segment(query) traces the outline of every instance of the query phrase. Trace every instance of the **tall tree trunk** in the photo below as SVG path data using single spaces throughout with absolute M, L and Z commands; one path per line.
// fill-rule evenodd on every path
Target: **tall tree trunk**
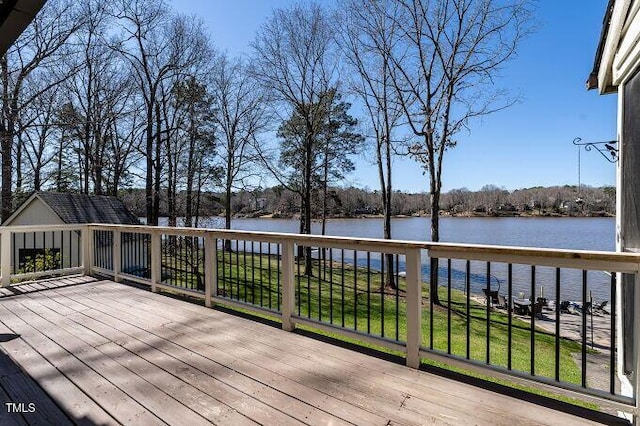
M 307 145 L 305 167 L 304 203 L 305 207 L 303 214 L 304 218 L 304 234 L 311 234 L 311 217 L 312 175 L 312 145 L 311 140 L 307 140 Z M 313 276 L 311 253 L 312 247 L 306 247 L 304 256 L 305 260 L 304 274 L 307 276 Z
M 326 235 L 327 206 L 328 182 L 328 167 L 329 169 L 328 160 L 328 155 L 326 152 L 325 155 L 324 167 L 323 174 L 324 172 L 323 181 L 323 188 L 322 211 L 321 235 Z
M 193 101 L 190 105 L 190 120 L 189 143 L 189 147 L 187 165 L 186 199 L 185 220 L 184 226 L 188 227 L 192 227 L 193 207 L 193 187 L 195 171 L 194 162 L 196 138 L 195 133 L 195 124 L 193 106 Z
M 13 123 L 11 119 L 8 119 L 5 129 L 2 129 L 1 135 L 0 148 L 2 152 L 2 187 L 1 191 L 2 213 L 2 222 L 6 221 L 10 216 L 12 212 L 12 180 L 13 166 L 12 162 L 13 128 Z
M 15 157 L 16 165 L 16 192 L 21 194 L 23 185 L 22 167 L 23 143 L 20 137 L 18 137 L 18 143 L 16 147 L 16 159 Z M 33 188 L 37 191 L 40 189 Z M 41 171 L 38 169 L 38 173 Z
M 431 242 L 439 242 L 439 216 L 440 192 L 434 167 L 430 167 L 430 196 L 431 218 Z M 432 258 L 430 264 L 431 273 L 430 274 L 430 289 L 429 296 L 432 300 L 434 304 L 439 305 L 440 303 L 438 291 L 438 276 L 439 262 L 437 258 Z
M 155 171 L 153 197 L 153 225 L 157 227 L 160 211 L 160 198 L 161 176 L 161 143 L 162 145 L 161 125 L 160 104 L 156 101 L 156 134 L 155 157 Z
M 155 102 L 155 98 L 152 96 L 147 106 L 146 117 L 146 145 L 145 149 L 146 163 L 145 190 L 145 201 L 147 221 L 147 225 L 157 225 L 154 220 L 153 195 L 153 172 L 154 166 L 153 133 L 153 106 Z
M 171 136 L 167 135 L 166 141 L 165 154 L 167 161 L 167 180 L 169 184 L 167 186 L 167 194 L 168 226 L 173 227 L 177 227 L 176 201 L 175 180 L 175 175 L 173 154 L 171 144 L 170 142 Z
M 56 179 L 56 191 L 61 192 L 62 190 L 62 180 L 63 158 L 63 148 L 65 133 L 63 128 L 58 148 Z
M 224 202 L 225 216 L 225 229 L 231 229 L 231 221 L 232 217 L 231 212 L 231 199 L 232 195 L 231 174 L 231 169 L 227 166 L 227 178 L 225 188 L 225 198 Z M 224 240 L 224 251 L 232 251 L 231 240 Z M 230 158 L 227 159 L 228 164 L 231 162 Z
M 199 227 L 200 212 L 201 208 L 201 204 L 202 184 L 203 186 L 202 178 L 203 172 L 202 170 L 203 166 L 201 158 L 199 162 L 198 173 L 198 180 L 196 190 L 195 204 L 195 208 L 194 227 L 197 228 Z
M 386 182 L 384 182 L 383 199 L 384 197 L 384 218 L 383 233 L 385 239 L 391 239 L 392 237 L 391 231 L 392 201 L 392 178 L 390 138 L 388 133 L 384 142 L 385 152 Z M 387 272 L 385 283 L 386 288 L 396 289 L 397 285 L 395 277 L 395 267 L 393 254 L 386 254 Z

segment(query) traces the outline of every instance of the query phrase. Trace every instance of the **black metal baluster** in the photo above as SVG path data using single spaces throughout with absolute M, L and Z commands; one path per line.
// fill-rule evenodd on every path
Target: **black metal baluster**
M 42 264 L 42 269 L 43 271 L 47 269 L 47 252 L 46 235 L 46 231 L 43 231 L 43 248 L 44 258 Z
M 486 273 L 487 277 L 486 280 L 487 288 L 486 311 L 486 364 L 490 364 L 490 333 L 491 311 L 491 305 L 492 301 L 491 292 L 491 263 L 486 261 Z
M 251 241 L 251 276 L 252 302 L 255 306 L 255 254 L 254 241 Z M 259 304 L 262 305 L 262 303 Z
M 318 320 L 322 322 L 322 282 L 324 278 L 324 271 L 326 267 L 326 264 L 324 260 L 325 254 L 325 247 L 318 247 L 318 253 L 319 257 L 318 262 L 318 274 L 317 278 L 318 292 Z
M 281 277 L 280 270 L 281 266 L 280 259 L 281 261 L 281 256 L 280 252 L 281 252 L 280 244 L 276 244 L 276 250 L 277 258 L 278 260 L 276 264 L 277 290 L 277 310 L 280 311 L 281 309 Z
M 510 262 L 508 265 L 508 304 L 507 308 L 508 312 L 508 341 L 507 345 L 508 359 L 508 369 L 511 370 L 512 368 L 512 334 L 513 294 L 513 277 L 512 273 L 513 269 L 513 266 Z
M 263 307 L 263 288 L 264 284 L 263 275 L 263 243 L 259 241 L 259 262 L 260 284 L 259 290 L 260 296 L 260 306 Z
M 60 258 L 61 268 L 63 269 L 65 268 L 65 264 L 64 259 L 65 259 L 64 248 L 64 231 L 60 231 Z M 86 262 L 91 262 L 91 260 L 87 258 Z M 71 265 L 68 266 L 71 267 Z
M 243 264 L 244 286 L 244 296 L 243 301 L 248 303 L 249 300 L 247 294 L 248 289 L 247 288 L 247 259 L 246 244 L 246 240 L 243 240 Z
M 299 255 L 303 252 L 304 248 L 301 250 L 297 250 L 298 255 L 297 262 L 297 299 L 298 315 L 301 315 L 301 285 L 300 260 L 301 260 Z
M 311 256 L 312 248 L 310 247 L 307 249 L 309 250 L 305 249 L 305 272 L 307 280 L 307 314 L 310 319 L 312 315 L 311 304 L 311 292 L 312 294 L 311 285 L 311 277 L 313 269 L 312 264 L 312 260 Z M 307 271 L 307 264 L 311 265 L 310 271 Z M 310 259 L 306 259 L 307 255 Z
M 17 269 L 16 268 L 20 266 L 15 260 L 15 247 L 17 247 L 16 242 L 16 234 L 12 232 L 12 247 L 11 251 L 12 265 L 11 273 L 16 273 Z M 36 265 L 35 258 L 33 262 L 34 266 L 34 272 L 36 272 Z M 29 272 L 27 267 L 26 262 L 25 263 L 25 272 Z M 26 244 L 22 244 L 24 245 L 22 246 L 26 248 Z M 27 233 L 23 233 L 24 236 Z M 25 261 L 26 261 L 26 255 L 25 257 Z M 34 235 L 34 239 L 35 241 L 35 237 Z M 22 237 L 25 238 L 27 237 Z
M 268 292 L 268 305 L 269 309 L 272 309 L 272 259 L 271 248 L 271 244 L 269 241 L 268 245 L 267 250 L 268 271 L 267 272 L 268 283 L 269 287 Z M 277 259 L 277 263 L 279 264 L 279 259 Z M 277 280 L 279 283 L 279 278 Z
M 236 242 L 235 246 L 236 260 L 236 300 L 240 300 L 240 267 L 239 258 L 240 260 L 239 253 L 239 240 L 235 240 Z
M 371 325 L 370 316 L 371 312 L 370 308 L 371 304 L 371 252 L 367 252 L 367 333 L 370 334 L 371 330 Z M 381 253 L 381 260 L 383 255 Z
M 329 258 L 330 268 L 329 272 L 330 290 L 329 294 L 330 310 L 330 323 L 333 324 L 333 311 L 334 309 L 333 302 L 333 253 L 332 248 L 329 248 Z
M 385 322 L 384 320 L 385 316 L 385 308 L 384 304 L 385 296 L 385 258 L 381 258 L 381 278 L 380 295 L 381 301 L 380 299 L 381 313 L 381 337 L 385 337 L 385 326 L 384 328 Z
M 611 312 L 610 316 L 611 321 L 610 328 L 610 369 L 610 392 L 613 396 L 615 394 L 616 370 L 616 308 L 617 287 L 616 283 L 617 277 L 615 272 L 611 272 L 611 306 L 610 310 Z
M 555 380 L 560 381 L 560 317 L 560 300 L 561 272 L 560 268 L 556 268 L 555 279 L 556 277 L 555 300 L 555 322 L 556 320 L 555 329 Z
M 470 312 L 470 262 L 468 259 L 466 262 L 466 275 L 465 279 L 466 289 L 466 358 L 470 360 L 470 323 L 471 319 Z M 430 331 L 432 335 L 433 329 L 431 326 Z
M 228 272 L 229 294 L 229 298 L 233 299 L 234 290 L 233 281 L 233 241 L 229 239 L 229 248 L 228 252 L 229 256 L 229 261 L 228 266 L 229 264 Z
M 535 377 L 535 309 L 535 265 L 531 265 L 531 284 L 530 309 L 530 353 L 530 374 Z
M 439 290 L 437 289 L 438 283 L 438 270 L 439 260 L 436 258 L 430 258 L 430 283 L 429 304 L 430 308 L 429 313 L 429 346 L 432 351 L 434 348 L 434 296 L 431 292 L 431 288 L 435 288 L 436 293 Z
M 581 329 L 582 333 L 582 340 L 581 361 L 582 366 L 581 383 L 582 387 L 586 388 L 587 368 L 587 271 L 583 269 L 582 274 L 582 325 Z
M 227 297 L 226 290 L 227 292 L 226 283 L 227 282 L 226 275 L 226 264 L 225 243 L 225 239 L 221 240 L 221 245 L 220 256 L 217 248 L 218 246 L 218 239 L 216 239 L 216 250 L 218 273 L 218 295 L 222 294 L 223 297 Z M 222 285 L 222 291 L 219 290 Z
M 344 329 L 345 325 L 345 266 L 344 253 L 344 249 L 341 249 L 341 325 Z
M 357 290 L 357 251 L 354 250 L 354 271 L 353 276 L 354 282 L 353 286 L 354 296 L 354 329 L 357 330 L 358 328 L 357 304 L 357 295 L 358 297 Z
M 447 353 L 451 355 L 451 293 L 452 277 L 451 273 L 452 263 L 450 257 L 447 261 Z
M 430 277 L 429 308 L 429 347 L 432 351 L 434 348 L 434 296 L 432 293 L 432 289 L 435 288 L 437 293 L 437 277 L 438 259 L 434 258 L 430 258 Z
M 396 284 L 395 293 L 395 330 L 396 340 L 399 341 L 399 310 L 400 312 L 399 303 L 399 256 L 397 253 L 395 256 L 395 265 L 394 274 L 395 272 L 394 280 Z M 405 260 L 405 266 L 406 264 L 406 258 Z

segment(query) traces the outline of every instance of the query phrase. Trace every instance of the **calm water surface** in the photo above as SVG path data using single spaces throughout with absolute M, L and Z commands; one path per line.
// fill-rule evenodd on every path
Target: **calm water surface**
M 535 247 L 598 250 L 614 251 L 615 247 L 615 218 L 457 218 L 445 217 L 440 219 L 440 233 L 442 242 L 470 243 Z M 383 219 L 334 219 L 327 222 L 327 235 L 359 237 L 383 238 Z M 396 218 L 392 220 L 392 235 L 394 239 L 430 241 L 430 218 L 419 217 L 417 218 Z M 236 219 L 231 222 L 234 229 L 282 232 L 298 232 L 298 221 L 289 219 Z M 214 227 L 223 227 L 223 222 L 218 218 L 212 218 Z M 320 233 L 320 223 L 314 222 L 312 226 L 313 233 Z
M 445 217 L 440 219 L 441 241 L 446 242 L 551 248 L 613 251 L 615 247 L 615 218 L 457 218 Z M 327 235 L 382 238 L 382 219 L 335 219 L 327 221 Z M 394 218 L 392 222 L 392 235 L 394 239 L 430 241 L 430 218 Z M 298 232 L 298 221 L 290 219 L 233 219 L 232 224 L 233 229 L 294 233 Z M 582 271 L 563 269 L 560 299 L 582 301 Z M 591 270 L 588 274 L 588 294 L 593 296 L 594 302 L 610 299 L 610 279 L 605 273 Z M 544 292 L 545 297 L 555 300 L 555 268 L 537 267 L 535 273 L 535 297 Z M 513 295 L 531 297 L 531 268 L 523 265 L 513 265 Z M 499 289 L 501 294 L 507 294 L 507 264 L 492 264 L 490 273 L 492 290 Z M 473 293 L 481 293 L 487 282 L 486 262 L 472 262 L 471 288 Z M 454 288 L 465 289 L 465 262 L 454 261 L 452 265 L 452 279 Z M 222 229 L 224 223 L 223 218 L 213 217 L 205 221 L 202 226 Z M 428 261 L 425 253 L 423 263 L 423 277 L 429 277 Z M 440 283 L 446 283 L 446 269 L 440 268 Z M 313 222 L 312 233 L 320 234 L 320 223 Z M 404 269 L 404 262 L 400 259 L 400 270 Z M 353 261 L 353 257 L 346 255 L 345 260 Z

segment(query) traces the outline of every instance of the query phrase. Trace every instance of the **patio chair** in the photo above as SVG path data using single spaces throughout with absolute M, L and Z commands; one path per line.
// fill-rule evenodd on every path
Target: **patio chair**
M 488 303 L 492 306 L 499 306 L 498 290 L 493 290 L 489 291 L 485 288 L 482 289 L 487 299 L 487 303 Z
M 558 307 L 558 308 L 560 311 L 560 313 L 571 313 L 570 309 L 569 309 L 571 302 L 569 301 L 561 301 Z
M 542 314 L 542 310 L 544 303 L 540 301 L 538 301 L 532 305 L 533 312 L 532 313 L 538 318 L 542 319 L 543 315 Z
M 508 309 L 508 307 L 505 296 L 498 294 L 498 297 L 497 295 L 498 302 L 497 306 L 501 308 Z

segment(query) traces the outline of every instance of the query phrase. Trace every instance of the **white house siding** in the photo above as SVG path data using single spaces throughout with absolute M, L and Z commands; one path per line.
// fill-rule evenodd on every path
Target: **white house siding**
M 640 251 L 640 162 L 640 74 L 640 0 L 615 0 L 598 69 L 598 88 L 601 93 L 618 93 L 618 103 L 617 136 L 619 155 L 617 166 L 617 207 L 616 230 L 616 247 L 618 251 Z M 632 381 L 634 368 L 631 342 L 639 337 L 633 335 L 634 323 L 638 321 L 638 312 L 634 312 L 634 303 L 636 287 L 634 276 L 619 276 L 617 298 L 617 327 L 624 332 L 618 334 L 617 346 L 623 350 L 618 351 L 617 370 L 622 386 L 622 394 L 633 395 Z

